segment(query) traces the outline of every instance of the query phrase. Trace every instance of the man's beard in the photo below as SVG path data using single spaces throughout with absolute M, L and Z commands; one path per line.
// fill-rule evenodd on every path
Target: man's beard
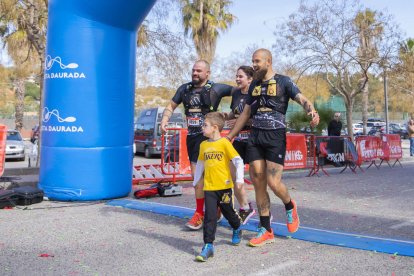
M 264 69 L 259 69 L 255 71 L 254 72 L 253 79 L 256 80 L 263 80 L 265 77 L 268 71 L 267 69 L 263 68 Z
M 192 84 L 196 86 L 201 85 L 199 84 L 203 83 L 203 80 L 200 78 L 192 78 Z

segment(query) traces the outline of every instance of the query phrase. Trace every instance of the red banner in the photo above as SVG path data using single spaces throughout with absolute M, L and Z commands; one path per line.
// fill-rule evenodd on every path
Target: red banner
M 401 159 L 402 157 L 401 137 L 397 134 L 385 134 L 383 135 L 382 136 L 382 148 L 384 155 L 384 156 L 379 158 L 386 160 L 395 159 Z
M 286 148 L 286 152 L 284 166 L 285 170 L 291 169 L 295 169 L 306 168 L 307 160 L 307 152 L 306 139 L 304 134 L 287 134 Z
M 378 155 L 383 155 L 381 139 L 379 137 L 373 136 L 361 136 L 356 138 L 356 145 L 359 158 L 357 164 L 360 165 L 364 162 L 369 162 L 378 158 Z

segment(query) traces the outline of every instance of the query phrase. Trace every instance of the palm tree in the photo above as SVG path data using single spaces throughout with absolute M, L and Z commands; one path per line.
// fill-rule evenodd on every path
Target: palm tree
M 199 59 L 204 59 L 211 63 L 215 55 L 217 40 L 219 35 L 219 31 L 224 32 L 233 24 L 236 19 L 235 16 L 227 11 L 228 8 L 232 2 L 228 0 L 181 0 L 182 6 L 183 23 L 185 35 L 188 35 L 191 31 L 191 36 Z
M 354 21 L 359 35 L 359 40 L 358 55 L 360 59 L 361 64 L 361 68 L 364 70 L 363 74 L 367 73 L 366 71 L 370 68 L 374 61 L 374 59 L 378 57 L 378 52 L 374 42 L 376 37 L 380 36 L 383 30 L 382 26 L 376 22 L 376 12 L 367 9 L 364 11 L 358 13 Z M 367 82 L 362 92 L 362 110 L 363 132 L 365 136 L 367 133 L 368 108 L 369 94 L 369 83 Z
M 15 106 L 16 114 L 15 127 L 20 130 L 23 126 L 24 99 L 25 93 L 25 79 L 33 73 L 36 66 L 40 73 L 40 84 L 42 92 L 43 68 L 45 52 L 47 11 L 48 0 L 2 0 L 0 7 L 0 35 L 7 47 L 9 54 L 15 65 L 15 70 L 13 78 L 13 82 L 15 93 Z

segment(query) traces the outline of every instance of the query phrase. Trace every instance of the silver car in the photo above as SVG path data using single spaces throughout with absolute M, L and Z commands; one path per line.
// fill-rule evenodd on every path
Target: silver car
M 9 130 L 7 131 L 6 150 L 6 159 L 16 159 L 22 161 L 26 160 L 25 159 L 25 147 L 24 142 L 20 133 L 16 130 Z

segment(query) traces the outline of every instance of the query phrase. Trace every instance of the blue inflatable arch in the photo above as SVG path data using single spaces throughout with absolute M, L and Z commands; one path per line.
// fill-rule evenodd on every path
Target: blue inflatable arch
M 41 164 L 40 168 L 39 185 L 50 199 L 59 200 L 94 200 L 114 198 L 126 196 L 130 192 L 132 183 L 132 154 L 135 80 L 136 35 L 137 29 L 157 0 L 49 0 L 49 13 L 44 84 L 45 89 L 42 118 Z

